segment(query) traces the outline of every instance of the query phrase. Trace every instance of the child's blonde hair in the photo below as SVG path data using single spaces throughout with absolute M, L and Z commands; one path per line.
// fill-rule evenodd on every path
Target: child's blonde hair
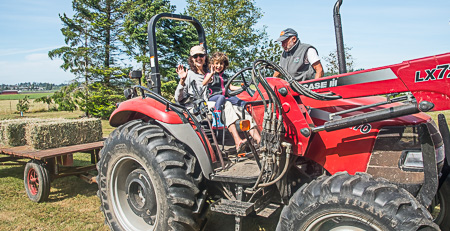
M 215 52 L 211 57 L 210 61 L 210 65 L 212 65 L 216 62 L 220 62 L 224 64 L 224 71 L 229 65 L 229 61 L 228 57 L 225 53 L 219 52 Z

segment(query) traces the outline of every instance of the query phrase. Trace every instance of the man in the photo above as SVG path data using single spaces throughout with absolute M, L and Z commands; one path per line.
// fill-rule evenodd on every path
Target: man
M 301 43 L 299 39 L 296 31 L 290 28 L 287 28 L 281 32 L 280 37 L 275 41 L 281 42 L 284 50 L 281 56 L 280 61 L 280 66 L 286 70 L 290 74 L 298 81 L 303 81 L 313 79 L 317 79 L 323 76 L 324 72 L 316 48 L 308 44 Z M 275 71 L 274 77 L 280 77 L 281 73 Z

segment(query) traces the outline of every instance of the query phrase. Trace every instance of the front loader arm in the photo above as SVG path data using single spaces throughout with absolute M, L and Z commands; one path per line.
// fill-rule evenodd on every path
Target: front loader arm
M 409 92 L 414 96 L 415 100 L 411 100 L 406 104 L 347 117 L 328 121 L 323 125 L 312 128 L 312 132 L 329 131 L 333 131 L 359 124 L 373 122 L 429 110 L 441 111 L 450 109 L 450 53 L 406 61 L 400 64 L 377 68 L 334 76 L 324 78 L 317 81 L 310 81 L 302 83 L 303 86 L 319 93 L 331 92 L 344 98 L 353 98 L 367 96 L 387 94 L 393 94 L 405 92 Z M 417 198 L 424 206 L 429 206 L 438 187 L 438 175 L 436 159 L 436 151 L 430 136 L 425 124 L 422 124 L 420 128 L 424 178 L 424 183 L 417 194 Z M 444 141 L 449 141 L 447 125 L 445 119 L 440 119 L 439 123 L 440 127 L 445 124 L 446 129 L 441 129 L 441 133 L 448 134 L 443 137 Z M 446 156 L 450 155 L 447 147 Z
M 399 64 L 376 68 L 333 76 L 322 78 L 318 80 L 312 80 L 301 83 L 307 88 L 319 92 L 331 92 L 344 98 L 351 98 L 376 95 L 401 93 L 404 92 L 411 92 L 419 103 L 426 101 L 433 103 L 435 105 L 432 110 L 438 111 L 450 109 L 450 53 L 447 53 L 439 55 L 407 61 Z

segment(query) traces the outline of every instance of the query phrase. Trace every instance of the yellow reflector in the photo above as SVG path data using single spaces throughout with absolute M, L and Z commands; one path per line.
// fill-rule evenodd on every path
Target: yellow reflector
M 239 123 L 240 130 L 243 131 L 248 131 L 250 128 L 250 121 L 248 120 L 241 120 Z

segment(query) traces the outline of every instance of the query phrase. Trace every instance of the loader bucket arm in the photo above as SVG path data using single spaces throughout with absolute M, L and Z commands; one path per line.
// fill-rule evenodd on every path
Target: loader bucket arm
M 435 105 L 432 110 L 437 111 L 450 109 L 450 53 L 446 53 L 440 55 L 432 56 L 403 62 L 399 64 L 376 68 L 333 76 L 322 78 L 318 80 L 313 80 L 302 82 L 303 86 L 320 93 L 327 92 L 331 92 L 344 98 L 351 98 L 376 95 L 401 93 L 404 92 L 411 92 L 417 100 L 418 103 L 425 101 L 431 102 Z

